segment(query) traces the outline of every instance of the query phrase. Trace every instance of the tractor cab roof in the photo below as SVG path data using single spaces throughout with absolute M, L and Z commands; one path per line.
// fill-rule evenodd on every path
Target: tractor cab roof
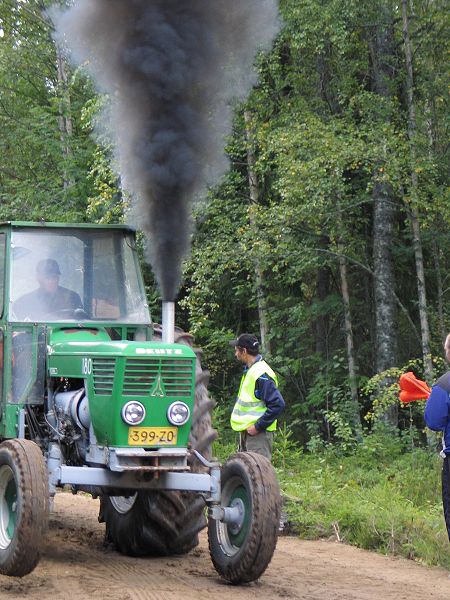
M 134 227 L 124 224 L 102 224 L 80 223 L 63 223 L 40 221 L 36 222 L 20 221 L 7 221 L 3 222 L 0 222 L 0 227 L 23 228 L 28 227 L 35 228 L 73 229 L 103 229 L 136 231 Z

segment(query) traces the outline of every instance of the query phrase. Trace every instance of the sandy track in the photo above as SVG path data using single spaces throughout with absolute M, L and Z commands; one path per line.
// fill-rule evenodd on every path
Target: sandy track
M 56 498 L 41 562 L 33 573 L 21 580 L 0 576 L 0 599 L 81 600 L 93 598 L 99 600 L 229 600 L 232 594 L 233 600 L 272 600 L 276 598 L 316 600 L 447 600 L 450 596 L 450 581 L 447 570 L 425 567 L 405 559 L 386 557 L 333 542 L 309 542 L 290 537 L 280 537 L 274 557 L 267 571 L 258 582 L 240 587 L 228 585 L 217 575 L 210 561 L 206 535 L 202 535 L 200 546 L 187 556 L 155 559 L 138 559 L 121 556 L 103 544 L 104 525 L 97 523 L 98 503 L 88 497 L 59 493 Z

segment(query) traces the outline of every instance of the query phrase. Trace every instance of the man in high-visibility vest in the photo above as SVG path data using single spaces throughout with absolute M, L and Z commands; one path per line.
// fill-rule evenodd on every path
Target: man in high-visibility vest
M 230 343 L 235 349 L 235 357 L 245 366 L 239 389 L 238 396 L 232 412 L 230 421 L 232 429 L 240 434 L 239 450 L 259 453 L 271 460 L 273 437 L 277 424 L 277 419 L 285 407 L 285 402 L 278 388 L 277 376 L 271 368 L 263 359 L 259 351 L 259 343 L 257 338 L 251 334 L 244 333 Z

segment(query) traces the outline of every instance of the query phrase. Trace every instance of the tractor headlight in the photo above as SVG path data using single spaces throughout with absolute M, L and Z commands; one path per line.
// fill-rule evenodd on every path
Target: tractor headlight
M 188 420 L 190 416 L 190 410 L 188 406 L 183 402 L 178 401 L 171 404 L 168 409 L 167 416 L 170 423 L 174 425 L 179 426 L 184 425 Z
M 123 406 L 121 414 L 123 421 L 129 425 L 136 425 L 140 424 L 144 420 L 146 413 L 144 406 L 140 402 L 134 401 L 130 401 Z

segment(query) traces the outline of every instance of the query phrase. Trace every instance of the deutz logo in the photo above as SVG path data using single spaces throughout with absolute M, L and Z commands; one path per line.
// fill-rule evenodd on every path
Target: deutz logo
M 164 389 L 163 381 L 160 374 L 158 374 L 154 385 L 150 394 L 151 397 L 164 397 L 165 394 Z
M 174 348 L 136 348 L 135 351 L 136 354 L 140 354 L 161 355 L 179 355 L 183 354 L 183 350 Z

